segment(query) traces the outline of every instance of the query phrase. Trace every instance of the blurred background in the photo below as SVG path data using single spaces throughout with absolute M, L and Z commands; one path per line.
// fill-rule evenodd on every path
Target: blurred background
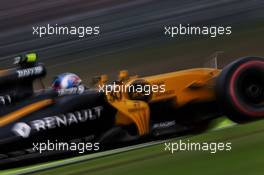
M 10 66 L 14 56 L 33 51 L 39 53 L 39 60 L 47 65 L 48 73 L 44 83 L 48 86 L 55 75 L 65 72 L 73 72 L 79 74 L 85 83 L 91 83 L 92 77 L 102 74 L 108 74 L 113 80 L 120 70 L 127 69 L 130 73 L 144 76 L 195 67 L 203 67 L 212 57 L 215 52 L 221 51 L 219 58 L 220 67 L 237 58 L 250 55 L 259 56 L 264 56 L 263 42 L 264 36 L 264 0 L 256 0 L 154 0 L 77 0 L 73 1 L 67 0 L 29 0 L 25 1 L 17 0 L 0 1 L 0 68 L 6 68 Z M 56 174 L 64 172 L 64 174 L 171 174 L 179 173 L 196 174 L 201 171 L 205 174 L 263 174 L 263 147 L 264 141 L 263 122 L 242 126 L 238 126 L 214 133 L 208 133 L 204 135 L 193 137 L 190 141 L 231 141 L 233 145 L 233 152 L 214 154 L 201 152 L 188 152 L 171 155 L 164 152 L 162 144 L 134 151 L 108 157 L 104 157 L 81 163 L 42 172 L 42 174 Z M 213 38 L 206 36 L 195 37 L 189 36 L 171 38 L 164 36 L 164 26 L 178 26 L 179 24 L 223 26 L 232 26 L 232 35 Z M 62 26 L 100 26 L 100 35 L 81 38 L 74 36 L 46 36 L 41 38 L 32 34 L 34 26 L 45 26 L 48 24 Z
M 262 43 L 264 36 L 264 0 L 221 0 L 217 1 L 209 0 L 167 0 L 163 1 L 153 0 L 98 0 L 94 1 L 80 0 L 71 1 L 67 0 L 29 0 L 25 1 L 13 0 L 5 1 L 1 0 L 0 13 L 0 68 L 4 68 L 10 65 L 14 56 L 33 51 L 39 53 L 40 61 L 44 62 L 48 69 L 48 75 L 45 82 L 48 86 L 52 78 L 57 74 L 64 72 L 74 72 L 80 75 L 85 82 L 90 83 L 93 76 L 104 74 L 109 74 L 113 79 L 119 70 L 126 69 L 132 74 L 147 75 L 172 71 L 193 67 L 201 67 L 217 50 L 225 53 L 218 56 L 222 66 L 232 60 L 242 56 L 253 55 L 263 56 L 264 52 Z M 178 26 L 179 24 L 223 26 L 232 26 L 232 34 L 228 36 L 223 36 L 212 38 L 208 36 L 194 37 L 188 36 L 171 38 L 164 36 L 164 26 Z M 74 36 L 59 35 L 39 37 L 33 34 L 33 26 L 45 26 L 48 24 L 62 26 L 100 26 L 100 35 L 81 38 Z

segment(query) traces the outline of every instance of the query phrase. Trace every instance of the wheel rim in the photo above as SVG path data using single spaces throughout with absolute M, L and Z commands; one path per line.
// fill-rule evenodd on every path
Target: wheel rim
M 255 117 L 264 117 L 263 96 L 263 88 L 264 63 L 263 61 L 250 61 L 248 62 L 243 64 L 237 68 L 231 77 L 230 81 L 229 92 L 230 97 L 233 104 L 240 113 L 250 116 Z
M 239 86 L 240 84 L 239 94 L 244 100 L 254 105 L 260 105 L 264 100 L 264 83 L 261 74 L 257 74 L 262 72 L 260 71 L 255 71 L 257 72 L 250 73 L 241 80 L 237 80 L 241 82 L 238 82 Z

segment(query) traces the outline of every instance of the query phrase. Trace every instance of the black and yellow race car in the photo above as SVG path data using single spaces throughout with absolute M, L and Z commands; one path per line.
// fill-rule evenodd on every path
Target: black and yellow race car
M 88 88 L 83 85 L 69 89 L 45 89 L 35 92 L 33 84 L 45 76 L 46 72 L 45 66 L 36 60 L 37 54 L 31 53 L 15 59 L 16 67 L 0 71 L 0 167 L 10 167 L 69 156 L 78 155 L 78 151 L 52 149 L 41 152 L 33 147 L 37 144 L 51 142 L 58 143 L 62 142 L 73 143 L 89 142 L 93 148 L 85 152 L 97 151 L 168 137 L 202 132 L 207 127 L 209 122 L 216 118 L 224 115 L 236 122 L 241 123 L 262 119 L 264 115 L 264 59 L 260 57 L 247 57 L 238 59 L 226 66 L 222 70 L 215 68 L 197 68 L 146 77 L 128 76 L 127 71 L 121 71 L 118 80 L 108 83 L 106 74 L 95 78 L 95 87 Z

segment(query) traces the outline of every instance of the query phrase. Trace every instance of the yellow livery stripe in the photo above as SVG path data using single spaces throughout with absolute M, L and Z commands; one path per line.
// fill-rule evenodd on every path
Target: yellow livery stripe
M 0 120 L 0 127 L 2 127 L 12 122 L 24 117 L 25 116 L 29 114 L 47 106 L 53 103 L 53 100 L 51 99 L 47 99 L 40 101 L 26 106 L 22 108 L 10 113 L 6 115 L 1 117 Z

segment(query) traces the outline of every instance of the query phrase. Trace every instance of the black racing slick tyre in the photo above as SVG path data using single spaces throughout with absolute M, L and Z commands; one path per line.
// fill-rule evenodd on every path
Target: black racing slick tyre
M 225 67 L 222 71 L 218 77 L 216 81 L 216 91 L 217 99 L 225 113 L 229 118 L 236 122 L 241 123 L 264 118 L 264 58 L 258 57 L 246 57 L 237 60 Z

